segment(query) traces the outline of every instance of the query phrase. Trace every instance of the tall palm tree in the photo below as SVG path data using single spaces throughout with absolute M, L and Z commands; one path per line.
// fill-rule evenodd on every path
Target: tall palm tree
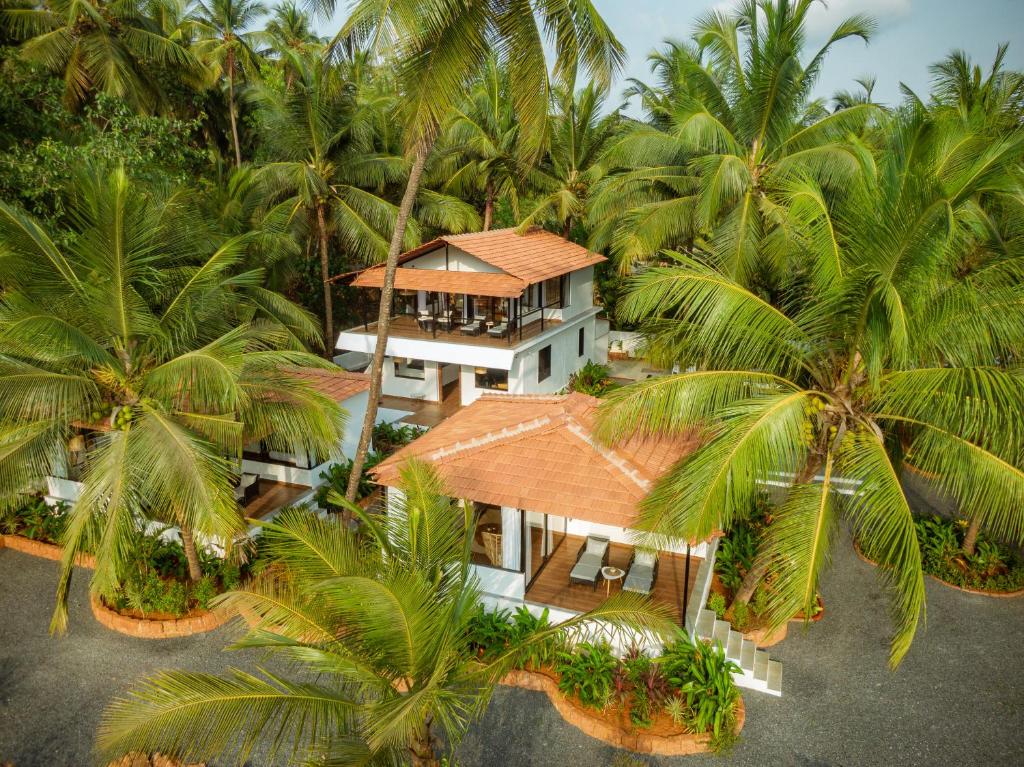
M 438 767 L 442 733 L 451 748 L 459 742 L 471 721 L 482 713 L 492 689 L 524 648 L 573 636 L 585 624 L 599 621 L 613 628 L 642 628 L 659 634 L 673 629 L 662 613 L 634 594 L 616 598 L 591 612 L 516 640 L 499 659 L 484 661 L 471 650 L 467 638 L 470 621 L 481 603 L 477 580 L 470 567 L 471 513 L 444 497 L 441 483 L 429 465 L 412 463 L 402 470 L 403 499 L 381 521 L 348 504 L 364 520 L 367 538 L 364 542 L 337 518 L 320 519 L 303 511 L 285 511 L 272 523 L 262 525 L 264 545 L 273 564 L 255 584 L 227 595 L 222 605 L 240 610 L 252 622 L 248 634 L 233 647 L 258 648 L 270 652 L 298 673 L 293 679 L 264 672 L 260 677 L 234 669 L 229 676 L 172 671 L 151 677 L 128 697 L 115 702 L 105 714 L 99 737 L 100 747 L 111 756 L 134 750 L 170 752 L 186 760 L 233 758 L 243 763 L 260 741 L 269 744 L 269 759 L 285 754 L 292 764 L 410 764 L 420 767 Z
M 78 178 L 69 208 L 73 229 L 68 245 L 61 245 L 37 221 L 6 204 L 0 204 L 0 374 L 0 506 L 8 508 L 47 475 L 58 473 L 66 458 L 69 441 L 84 430 L 93 434 L 87 442 L 80 500 L 74 505 L 66 534 L 53 630 L 65 628 L 67 589 L 75 557 L 96 523 L 94 593 L 108 594 L 116 588 L 131 562 L 130 543 L 137 525 L 150 518 L 178 525 L 193 580 L 201 576 L 195 541 L 196 534 L 230 542 L 244 524 L 232 490 L 243 445 L 260 439 L 276 445 L 275 450 L 335 455 L 343 433 L 343 415 L 338 405 L 297 380 L 289 368 L 325 364 L 301 349 L 295 338 L 315 339 L 315 323 L 302 310 L 262 288 L 260 271 L 236 272 L 248 239 L 245 235 L 220 241 L 200 225 L 184 191 L 165 197 L 134 185 L 120 169 L 107 174 L 95 170 Z
M 561 228 L 564 237 L 568 239 L 574 223 L 585 220 L 593 190 L 604 174 L 603 157 L 611 142 L 622 128 L 622 119 L 618 108 L 604 114 L 606 93 L 592 82 L 574 93 L 564 88 L 555 89 L 555 113 L 552 118 L 551 140 L 544 160 L 534 178 L 541 191 L 541 197 L 520 223 L 522 229 L 551 220 Z
M 779 190 L 794 173 L 812 173 L 827 189 L 843 184 L 859 170 L 858 155 L 845 141 L 847 132 L 863 123 L 874 110 L 873 104 L 861 105 L 826 116 L 810 94 L 832 45 L 853 36 L 867 40 L 874 25 L 870 18 L 857 14 L 840 23 L 817 51 L 804 63 L 806 17 L 816 0 L 745 0 L 734 12 L 712 11 L 697 23 L 692 43 L 669 42 L 664 50 L 651 58 L 660 83 L 655 88 L 636 81 L 633 93 L 640 96 L 649 119 L 628 132 L 610 152 L 609 163 L 622 171 L 609 179 L 592 210 L 597 223 L 591 243 L 597 249 L 609 248 L 624 274 L 637 262 L 653 259 L 662 248 L 700 244 L 721 265 L 741 279 L 759 272 L 767 256 L 762 244 L 775 228 Z
M 165 34 L 158 19 L 149 14 L 149 4 L 143 0 L 45 0 L 41 3 L 24 6 L 13 4 L 0 8 L 0 23 L 14 39 L 24 41 L 19 53 L 26 59 L 38 63 L 63 78 L 65 86 L 64 100 L 69 109 L 78 109 L 94 94 L 103 93 L 123 99 L 139 111 L 151 111 L 162 105 L 163 97 L 159 85 L 146 68 L 151 63 L 169 66 L 185 74 L 194 73 L 199 65 L 190 51 Z
M 309 235 L 307 253 L 318 252 L 323 289 L 325 354 L 330 357 L 333 349 L 334 321 L 329 244 L 334 240 L 356 265 L 380 262 L 387 254 L 386 234 L 394 225 L 397 207 L 382 195 L 388 185 L 399 185 L 407 173 L 404 158 L 381 152 L 378 123 L 386 121 L 391 99 L 378 93 L 361 56 L 352 64 L 334 64 L 317 54 L 304 56 L 288 52 L 296 77 L 290 90 L 267 88 L 258 90 L 259 115 L 271 157 L 279 158 L 260 167 L 259 174 L 266 192 L 266 204 L 286 208 L 299 227 Z M 470 207 L 453 201 L 439 203 L 434 195 L 424 206 L 424 216 L 437 218 L 437 223 L 457 231 L 476 220 Z M 418 229 L 415 224 L 407 230 L 406 247 L 418 243 Z
M 395 273 L 424 167 L 439 130 L 491 54 L 497 52 L 500 65 L 509 71 L 512 100 L 524 144 L 538 158 L 545 142 L 552 80 L 544 45 L 548 42 L 554 53 L 554 77 L 573 88 L 580 66 L 601 85 L 607 85 L 623 63 L 624 51 L 590 0 L 569 0 L 556 4 L 526 2 L 522 0 L 485 0 L 468 4 L 457 0 L 381 3 L 376 0 L 358 0 L 336 40 L 358 38 L 368 42 L 370 51 L 386 53 L 396 59 L 407 154 L 412 156 L 411 168 L 395 222 L 388 251 L 379 308 L 375 352 L 369 368 L 371 379 L 369 402 L 345 497 L 354 500 L 375 423 L 383 375 L 384 353 L 389 332 Z
M 242 157 L 237 123 L 236 82 L 238 78 L 252 77 L 258 74 L 258 55 L 256 47 L 260 38 L 259 34 L 249 29 L 266 11 L 266 7 L 258 0 L 200 0 L 192 17 L 190 26 L 196 40 L 192 48 L 210 70 L 210 76 L 217 82 L 225 81 L 228 98 L 228 110 L 236 167 L 241 167 Z
M 310 16 L 299 8 L 293 0 L 288 1 L 274 7 L 271 17 L 264 29 L 264 34 L 271 51 L 275 53 L 280 60 L 285 72 L 285 86 L 290 88 L 296 74 L 291 64 L 291 57 L 287 55 L 290 51 L 302 54 L 310 53 L 326 44 L 327 40 L 316 35 L 311 26 Z
M 473 86 L 465 102 L 457 107 L 449 124 L 445 126 L 436 150 L 436 160 L 428 170 L 428 184 L 436 185 L 443 191 L 456 194 L 465 199 L 483 197 L 483 231 L 491 228 L 496 203 L 503 198 L 511 204 L 514 216 L 518 217 L 519 194 L 529 170 L 520 141 L 520 127 L 514 113 L 509 92 L 510 86 L 508 73 L 499 67 L 497 60 L 492 57 L 486 62 L 482 76 Z
M 1009 45 L 1004 44 L 999 46 L 992 64 L 987 74 L 962 50 L 957 50 L 929 68 L 932 74 L 931 98 L 935 109 L 953 111 L 961 119 L 995 131 L 1012 131 L 1021 127 L 1024 110 L 1024 73 L 1007 69 L 1003 66 Z M 904 91 L 916 99 L 912 92 L 904 86 Z
M 642 526 L 652 535 L 700 537 L 746 517 L 765 481 L 792 481 L 736 599 L 746 601 L 767 572 L 770 622 L 776 627 L 802 609 L 808 616 L 842 515 L 849 519 L 856 539 L 880 567 L 891 590 L 896 627 L 890 660 L 895 666 L 909 649 L 925 604 L 921 558 L 910 508 L 898 479 L 904 463 L 935 476 L 936 485 L 993 534 L 1017 544 L 1024 542 L 1024 384 L 1020 351 L 1024 346 L 1024 251 L 1019 240 L 1001 241 L 987 225 L 979 194 L 996 194 L 1020 213 L 1016 179 L 1024 148 L 1024 131 L 997 140 L 954 123 L 936 123 L 917 113 L 894 120 L 884 135 L 876 173 L 866 174 L 822 210 L 819 190 L 809 178 L 789 189 L 787 227 L 794 231 L 790 270 L 798 274 L 784 300 L 772 305 L 739 283 L 722 268 L 690 255 L 672 255 L 672 265 L 649 269 L 634 277 L 633 290 L 623 303 L 626 318 L 644 322 L 655 359 L 696 366 L 696 371 L 654 379 L 614 392 L 602 416 L 602 434 L 612 441 L 627 433 L 700 429 L 706 437 L 703 446 L 669 473 L 645 501 Z

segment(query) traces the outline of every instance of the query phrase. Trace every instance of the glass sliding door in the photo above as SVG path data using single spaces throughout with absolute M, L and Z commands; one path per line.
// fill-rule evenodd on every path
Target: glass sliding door
M 526 569 L 528 580 L 528 586 L 541 571 L 556 551 L 563 545 L 566 538 L 567 519 L 564 517 L 534 512 L 525 512 L 526 542 L 525 551 L 527 560 Z
M 471 563 L 478 565 L 523 573 L 522 537 L 523 521 L 523 514 L 518 509 L 474 502 L 474 535 L 471 547 Z

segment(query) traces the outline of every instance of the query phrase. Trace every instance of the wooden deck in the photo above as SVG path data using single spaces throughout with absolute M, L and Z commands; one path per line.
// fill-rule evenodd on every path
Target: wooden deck
M 412 415 L 407 416 L 400 421 L 398 425 L 407 424 L 423 427 L 432 428 L 461 408 L 461 397 L 457 385 L 453 391 L 446 391 L 445 399 L 442 403 L 387 395 L 382 395 L 378 404 L 382 407 L 399 410 L 410 411 Z
M 260 495 L 242 509 L 245 517 L 259 519 L 282 507 L 289 505 L 311 490 L 308 486 L 285 483 L 260 478 Z
M 526 601 L 581 612 L 595 608 L 607 598 L 607 592 L 616 593 L 621 590 L 622 579 L 606 583 L 600 581 L 597 587 L 569 584 L 569 574 L 575 564 L 578 551 L 584 541 L 583 537 L 568 535 L 561 545 L 557 548 L 525 594 Z M 657 576 L 651 596 L 653 600 L 670 606 L 675 620 L 681 624 L 683 585 L 686 556 L 661 552 Z M 625 570 L 631 558 L 633 547 L 624 544 L 612 543 L 610 547 L 609 565 Z M 692 592 L 701 558 L 691 556 L 688 589 Z
M 484 332 L 474 335 L 462 333 L 459 328 L 449 331 L 438 330 L 436 334 L 421 329 L 413 317 L 406 315 L 400 315 L 393 318 L 389 332 L 391 336 L 424 340 L 433 340 L 451 343 L 499 348 L 508 348 L 539 335 L 542 331 L 540 319 L 533 321 L 523 327 L 521 340 L 518 331 L 512 332 L 511 337 L 495 338 Z M 361 325 L 349 329 L 345 332 L 376 335 L 376 321 L 365 326 Z M 543 324 L 543 331 L 560 324 L 560 320 L 546 319 Z

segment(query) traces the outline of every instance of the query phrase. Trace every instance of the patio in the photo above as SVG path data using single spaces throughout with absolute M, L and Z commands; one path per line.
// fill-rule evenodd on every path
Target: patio
M 606 598 L 607 593 L 619 593 L 623 579 L 610 582 L 599 582 L 596 589 L 586 585 L 570 584 L 569 575 L 576 562 L 578 550 L 585 540 L 582 536 L 566 535 L 561 544 L 554 550 L 525 593 L 525 601 L 580 612 L 584 612 L 600 605 Z M 662 552 L 659 556 L 658 570 L 651 596 L 654 601 L 671 607 L 673 619 L 680 623 L 686 562 L 686 556 Z M 608 565 L 626 570 L 633 552 L 633 546 L 611 542 Z M 690 556 L 689 581 L 686 585 L 687 593 L 692 591 L 701 558 Z M 539 558 L 541 540 L 538 536 L 533 542 L 533 559 Z
M 309 493 L 311 488 L 307 486 L 273 481 L 266 479 L 259 479 L 259 494 L 243 507 L 243 513 L 246 518 L 260 519 L 283 507 L 294 503 L 301 497 Z

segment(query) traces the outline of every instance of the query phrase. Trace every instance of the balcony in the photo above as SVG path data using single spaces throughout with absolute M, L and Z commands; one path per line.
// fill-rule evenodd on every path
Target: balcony
M 453 322 L 449 328 L 440 327 L 440 324 L 421 322 L 412 316 L 403 314 L 393 317 L 388 336 L 418 340 L 435 341 L 473 346 L 505 349 L 538 336 L 543 332 L 559 324 L 560 320 L 548 319 L 541 320 L 538 313 L 537 317 L 503 336 L 487 334 L 487 324 L 474 332 L 464 331 L 465 324 Z M 370 322 L 343 332 L 376 335 L 377 323 Z

